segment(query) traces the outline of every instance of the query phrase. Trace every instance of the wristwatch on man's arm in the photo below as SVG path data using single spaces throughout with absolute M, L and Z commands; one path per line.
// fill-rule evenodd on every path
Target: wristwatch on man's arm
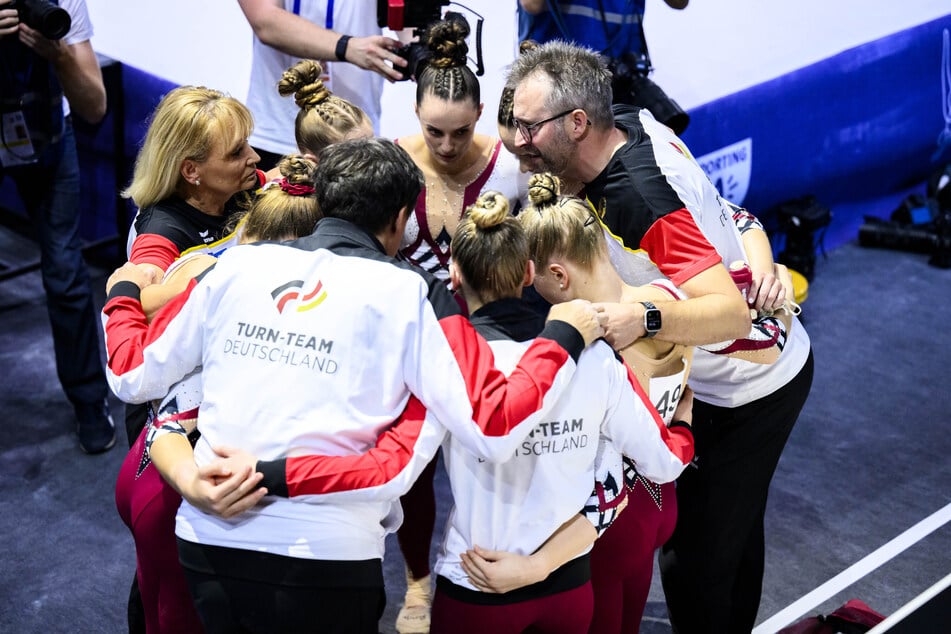
M 646 301 L 639 302 L 645 307 L 644 320 L 645 333 L 644 337 L 652 339 L 662 327 L 662 319 L 661 312 L 652 302 Z

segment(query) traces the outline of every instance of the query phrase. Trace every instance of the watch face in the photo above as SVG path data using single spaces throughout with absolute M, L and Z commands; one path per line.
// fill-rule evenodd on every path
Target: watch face
M 645 320 L 645 329 L 649 332 L 656 332 L 660 330 L 662 326 L 661 313 L 659 309 L 654 308 L 652 309 L 647 309 L 644 316 Z

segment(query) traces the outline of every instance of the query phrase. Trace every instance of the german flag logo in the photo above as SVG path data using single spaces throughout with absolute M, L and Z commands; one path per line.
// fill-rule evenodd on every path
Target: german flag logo
M 295 312 L 306 312 L 316 307 L 326 299 L 328 293 L 323 288 L 322 281 L 318 280 L 312 289 L 308 291 L 304 290 L 304 280 L 293 280 L 282 285 L 272 291 L 271 296 L 279 313 L 282 314 L 291 306 Z

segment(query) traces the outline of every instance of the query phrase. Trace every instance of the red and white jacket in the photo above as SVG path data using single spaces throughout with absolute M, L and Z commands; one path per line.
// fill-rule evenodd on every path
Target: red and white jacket
M 378 241 L 348 222 L 326 217 L 312 235 L 287 245 L 263 244 L 233 247 L 223 254 L 215 266 L 157 314 L 150 325 L 144 318 L 135 285 L 126 282 L 115 285 L 103 311 L 110 385 L 122 401 L 139 402 L 164 396 L 171 385 L 201 365 L 204 397 L 198 417 L 202 436 L 194 454 L 199 465 L 214 458 L 210 446 L 225 445 L 241 448 L 264 460 L 286 460 L 288 486 L 306 474 L 294 473 L 294 457 L 314 454 L 353 455 L 365 452 L 406 409 L 421 417 L 432 416 L 477 454 L 496 461 L 512 455 L 521 439 L 544 420 L 573 377 L 583 342 L 578 332 L 563 322 L 549 322 L 509 376 L 496 369 L 493 351 L 459 312 L 457 304 L 438 281 L 385 255 Z M 303 499 L 271 497 L 241 517 L 225 520 L 209 516 L 183 502 L 177 520 L 176 535 L 193 542 L 313 559 L 360 560 L 383 557 L 383 537 L 399 524 L 399 506 L 388 499 L 316 506 Z M 443 438 L 433 427 L 435 445 Z
M 459 554 L 474 545 L 529 555 L 584 506 L 589 497 L 599 456 L 599 440 L 607 444 L 618 460 L 613 472 L 621 482 L 620 452 L 629 457 L 646 476 L 663 483 L 676 479 L 693 457 L 693 436 L 688 426 L 680 422 L 667 427 L 628 368 L 602 340 L 582 352 L 574 378 L 550 411 L 502 462 L 489 461 L 469 450 L 469 443 L 450 432 L 441 446 L 455 502 L 434 571 L 459 586 L 474 590 L 460 564 Z M 439 421 L 427 418 L 414 402 L 399 422 L 382 435 L 376 447 L 363 456 L 331 457 L 321 456 L 297 457 L 276 463 L 259 462 L 257 468 L 266 474 L 264 484 L 271 490 L 282 490 L 281 472 L 288 474 L 284 494 L 294 496 L 319 491 L 323 502 L 348 500 L 393 499 L 406 491 L 432 456 L 432 440 L 441 437 Z M 508 375 L 516 371 L 544 322 L 517 298 L 493 301 L 472 314 L 473 325 L 490 343 L 499 368 Z

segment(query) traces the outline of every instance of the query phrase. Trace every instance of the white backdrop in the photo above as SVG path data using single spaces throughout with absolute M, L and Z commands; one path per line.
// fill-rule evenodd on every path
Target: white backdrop
M 655 71 L 653 79 L 686 110 L 781 75 L 857 45 L 951 13 L 949 0 L 724 0 L 693 0 L 685 11 L 674 11 L 660 0 L 647 0 L 645 26 Z M 96 33 L 92 44 L 98 52 L 179 84 L 204 84 L 228 92 L 242 100 L 246 95 L 250 63 L 250 30 L 235 0 L 87 0 Z M 494 118 L 505 69 L 515 52 L 515 0 L 468 0 L 465 4 L 488 18 L 484 29 L 486 74 L 481 80 L 486 108 L 479 130 L 494 135 Z M 391 138 L 418 130 L 412 111 L 415 86 L 408 82 L 389 85 L 384 93 L 383 135 Z

